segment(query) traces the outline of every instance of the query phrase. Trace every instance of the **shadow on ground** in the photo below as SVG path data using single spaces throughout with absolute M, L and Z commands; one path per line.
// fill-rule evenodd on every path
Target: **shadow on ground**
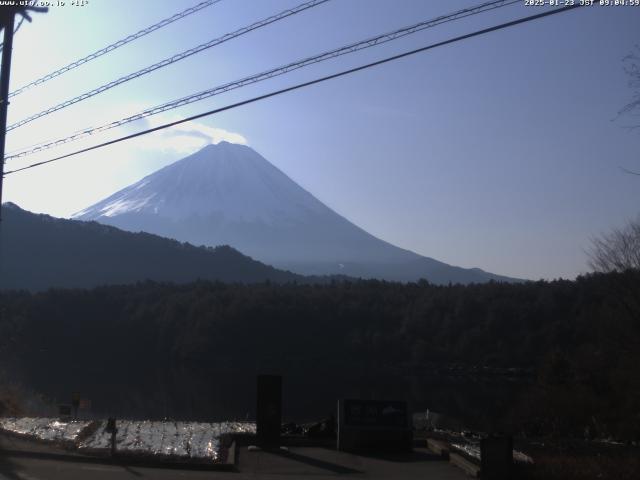
M 334 463 L 289 451 L 276 450 L 268 452 L 270 453 L 284 457 L 290 460 L 292 460 L 314 467 L 329 471 L 336 474 L 364 473 L 361 471 L 347 467 Z

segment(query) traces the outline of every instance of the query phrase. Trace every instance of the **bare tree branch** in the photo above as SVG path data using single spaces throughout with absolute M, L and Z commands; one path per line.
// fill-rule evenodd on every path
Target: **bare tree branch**
M 636 220 L 628 222 L 623 228 L 615 229 L 608 233 L 593 239 L 591 249 L 587 252 L 590 258 L 589 265 L 595 272 L 622 272 L 631 269 L 640 270 L 640 216 Z

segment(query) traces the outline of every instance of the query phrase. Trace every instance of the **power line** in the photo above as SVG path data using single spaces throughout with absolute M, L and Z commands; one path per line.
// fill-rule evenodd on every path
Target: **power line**
M 354 73 L 363 70 L 446 45 L 528 22 L 582 7 L 580 4 L 569 5 L 497 25 L 426 46 L 389 57 L 373 62 L 292 86 L 219 108 L 195 115 L 159 126 L 82 149 L 44 161 L 38 162 L 6 172 L 5 175 L 15 173 L 47 164 L 66 158 L 141 136 L 201 118 L 219 113 L 299 89 Z
M 483 3 L 477 6 L 471 7 L 382 34 L 354 43 L 328 51 L 247 77 L 156 106 L 122 119 L 96 127 L 91 127 L 79 130 L 67 137 L 30 146 L 19 152 L 10 154 L 7 159 L 19 158 L 81 139 L 93 134 L 109 130 L 131 122 L 173 109 L 239 88 L 275 77 L 314 64 L 392 41 L 425 29 L 520 2 L 520 0 L 500 0 Z
M 17 26 L 15 27 L 14 32 L 14 36 L 21 27 L 25 19 L 24 17 L 21 17 L 19 22 Z
M 54 71 L 27 84 L 10 93 L 9 97 L 16 96 L 33 87 L 41 84 L 65 73 L 106 54 L 131 42 L 147 35 L 174 22 L 210 6 L 220 2 L 222 0 L 207 0 L 198 4 L 139 31 L 113 43 L 84 57 Z
M 293 8 L 288 9 L 230 33 L 229 33 L 205 43 L 167 58 L 159 62 L 132 73 L 126 75 L 66 101 L 30 116 L 7 127 L 7 131 L 10 131 L 51 113 L 52 113 L 89 98 L 122 84 L 184 59 L 195 54 L 250 32 L 329 1 L 330 0 L 309 0 Z

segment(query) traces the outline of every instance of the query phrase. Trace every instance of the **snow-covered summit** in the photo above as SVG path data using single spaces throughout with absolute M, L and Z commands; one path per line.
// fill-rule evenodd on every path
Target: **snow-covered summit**
M 222 142 L 212 144 L 185 158 L 161 169 L 94 205 L 73 215 L 73 219 L 88 220 L 98 220 L 102 217 L 110 218 L 129 213 L 147 213 L 176 220 L 191 217 L 213 216 L 234 221 L 259 221 L 269 224 L 305 217 L 310 213 L 321 213 L 327 210 L 325 206 L 251 148 L 243 145 Z

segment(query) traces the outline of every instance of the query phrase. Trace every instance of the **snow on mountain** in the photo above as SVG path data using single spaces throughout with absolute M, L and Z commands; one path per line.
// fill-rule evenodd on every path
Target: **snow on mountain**
M 122 190 L 95 205 L 75 214 L 74 219 L 114 217 L 128 213 L 143 213 L 157 215 L 176 220 L 194 216 L 204 217 L 215 214 L 227 220 L 272 224 L 304 218 L 310 214 L 324 213 L 328 210 L 325 206 L 249 147 L 223 142 L 216 145 L 209 145 L 191 156 L 166 167 Z

